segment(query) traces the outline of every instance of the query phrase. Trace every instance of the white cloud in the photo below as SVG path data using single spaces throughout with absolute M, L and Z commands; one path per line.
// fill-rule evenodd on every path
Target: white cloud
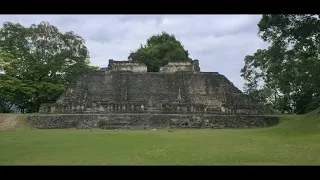
M 122 60 L 126 60 L 130 52 L 137 49 L 140 45 L 140 43 L 144 44 L 149 36 L 164 31 L 175 35 L 189 51 L 192 57 L 200 60 L 200 67 L 202 71 L 213 71 L 218 72 L 224 75 L 236 85 L 241 90 L 244 82 L 240 76 L 240 70 L 244 63 L 244 56 L 254 53 L 257 49 L 266 47 L 266 45 L 257 35 L 258 29 L 257 24 L 261 16 L 259 15 L 158 15 L 136 15 L 132 16 L 126 15 L 43 15 L 1 15 L 0 20 L 1 24 L 6 21 L 18 22 L 26 26 L 43 21 L 47 21 L 57 27 L 64 32 L 69 31 L 73 31 L 84 38 L 89 49 L 92 65 L 107 66 L 109 59 Z

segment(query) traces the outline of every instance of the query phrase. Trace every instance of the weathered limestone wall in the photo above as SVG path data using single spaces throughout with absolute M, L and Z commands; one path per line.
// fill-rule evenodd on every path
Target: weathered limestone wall
M 137 73 L 143 73 L 147 72 L 147 66 L 143 64 L 139 63 L 137 63 L 126 61 L 115 61 L 111 59 L 112 60 L 109 60 L 108 68 L 102 68 L 102 70 L 113 71 L 123 71 Z
M 160 72 L 163 73 L 168 73 L 185 72 L 194 72 L 194 65 L 189 62 L 169 62 L 168 64 L 160 68 Z
M 214 129 L 221 128 L 259 128 L 272 126 L 278 123 L 277 117 L 263 116 L 250 116 L 228 115 L 196 115 L 188 114 L 184 115 L 174 114 L 169 114 L 165 115 L 161 114 L 93 114 L 70 114 L 68 115 L 35 115 L 28 118 L 30 125 L 36 128 L 43 129 L 68 128 L 74 128 L 85 129 L 90 128 L 113 129 L 163 129 L 174 128 L 178 129 L 183 128 L 210 128 Z
M 196 72 L 200 72 L 200 67 L 199 60 L 193 60 L 194 71 Z
M 247 100 L 245 95 L 239 90 L 224 76 L 216 72 L 210 73 L 201 72 L 197 73 L 191 72 L 163 73 L 140 73 L 105 71 L 93 72 L 80 79 L 61 96 L 56 103 L 42 106 L 40 110 L 41 113 L 53 113 L 64 114 L 75 113 L 79 114 L 84 113 L 130 113 L 134 112 L 141 113 L 211 113 L 217 114 L 221 113 L 228 114 L 260 114 L 259 107 Z

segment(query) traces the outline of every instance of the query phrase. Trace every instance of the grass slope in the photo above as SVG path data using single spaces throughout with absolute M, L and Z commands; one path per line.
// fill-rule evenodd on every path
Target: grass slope
M 279 125 L 270 128 L 254 129 L 186 130 L 174 130 L 174 132 L 168 132 L 164 130 L 148 131 L 114 131 L 95 130 L 91 131 L 85 130 L 37 130 L 29 128 L 25 122 L 25 116 L 9 115 L 0 115 L 0 127 L 7 118 L 13 119 L 17 122 L 15 128 L 7 129 L 0 132 L 0 164 L 3 165 L 320 165 L 320 109 L 305 115 L 295 116 L 283 116 Z

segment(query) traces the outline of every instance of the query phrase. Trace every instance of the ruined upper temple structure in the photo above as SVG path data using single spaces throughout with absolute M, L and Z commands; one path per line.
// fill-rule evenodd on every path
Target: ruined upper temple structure
M 119 61 L 109 60 L 109 64 L 107 68 L 101 68 L 100 71 L 92 72 L 80 78 L 73 84 L 66 91 L 55 103 L 43 105 L 39 113 L 65 114 L 113 114 L 117 113 L 162 114 L 226 114 L 230 115 L 235 114 L 261 114 L 262 109 L 258 105 L 254 103 L 228 80 L 225 76 L 216 72 L 200 72 L 199 63 L 197 60 L 190 62 L 172 62 L 160 68 L 160 72 L 148 72 L 147 68 L 144 64 L 127 61 Z

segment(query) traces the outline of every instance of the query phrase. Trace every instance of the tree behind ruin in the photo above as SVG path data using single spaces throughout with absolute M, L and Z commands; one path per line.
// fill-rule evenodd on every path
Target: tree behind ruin
M 160 68 L 165 65 L 169 62 L 182 61 L 192 61 L 189 56 L 189 52 L 185 49 L 180 41 L 176 39 L 174 35 L 169 34 L 165 32 L 160 33 L 162 34 L 156 34 L 148 38 L 145 45 L 141 45 L 136 51 L 131 52 L 128 58 L 131 61 L 141 62 L 147 66 L 149 72 L 158 72 Z
M 245 56 L 245 65 L 241 71 L 242 75 L 246 81 L 245 87 L 247 93 L 266 103 L 271 103 L 273 107 L 283 112 L 295 113 L 302 114 L 320 107 L 320 15 L 309 14 L 307 15 L 272 15 L 268 14 L 263 15 L 258 25 L 260 38 L 266 42 L 271 43 L 267 49 L 259 49 L 252 55 Z M 258 86 L 259 82 L 264 82 L 263 86 Z
M 61 33 L 56 26 L 51 25 L 47 22 L 42 22 L 39 24 L 33 24 L 29 27 L 25 27 L 18 23 L 6 22 L 0 30 L 0 45 L 1 57 L 0 66 L 5 75 L 0 75 L 0 80 L 3 84 L 0 88 L 2 95 L 0 104 L 5 105 L 0 107 L 0 111 L 4 112 L 8 111 L 7 107 L 15 105 L 21 109 L 21 112 L 37 112 L 41 104 L 53 102 L 62 94 L 68 84 L 72 82 L 77 77 L 95 68 L 89 65 L 89 54 L 83 38 L 73 32 Z

